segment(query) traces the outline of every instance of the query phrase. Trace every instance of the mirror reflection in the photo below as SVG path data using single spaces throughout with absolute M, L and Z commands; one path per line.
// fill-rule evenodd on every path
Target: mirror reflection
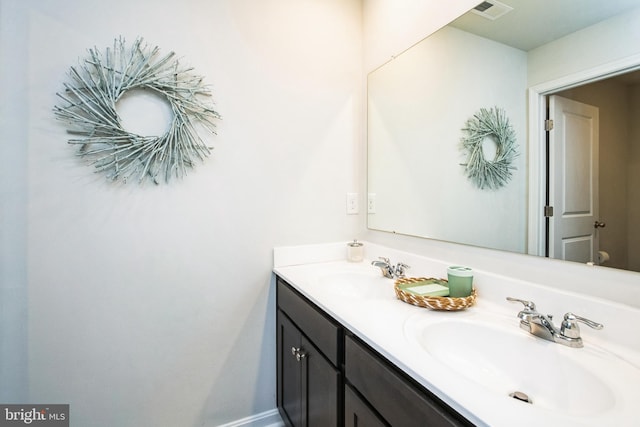
M 489 17 L 475 11 L 467 13 L 371 73 L 368 78 L 368 156 L 369 228 L 478 246 L 640 271 L 640 248 L 633 248 L 640 235 L 640 197 L 634 195 L 640 176 L 632 165 L 640 161 L 640 126 L 635 124 L 640 113 L 640 80 L 634 72 L 581 86 L 577 83 L 541 95 L 555 110 L 564 111 L 557 103 L 565 99 L 595 108 L 596 116 L 585 119 L 582 113 L 560 119 L 560 123 L 567 122 L 577 136 L 563 146 L 576 149 L 563 159 L 551 150 L 548 164 L 539 169 L 528 162 L 532 145 L 545 143 L 528 140 L 532 118 L 543 120 L 528 110 L 528 88 L 545 82 L 553 72 L 544 68 L 556 64 L 559 58 L 543 57 L 558 41 L 572 40 L 571 46 L 586 55 L 591 51 L 588 44 L 575 41 L 577 36 L 588 38 L 590 33 L 607 34 L 606 26 L 621 27 L 620 23 L 639 22 L 640 14 L 636 1 L 582 2 L 578 12 L 575 2 L 505 0 L 492 3 L 500 9 Z M 480 189 L 465 175 L 465 164 L 469 164 L 469 152 L 461 146 L 465 125 L 480 109 L 502 109 L 514 131 L 518 155 L 512 162 L 512 175 L 504 186 L 496 189 Z M 487 135 L 481 144 L 485 163 L 490 164 L 496 157 L 496 135 Z M 574 178 L 572 190 L 558 187 L 555 168 Z M 585 229 L 577 231 L 560 221 L 572 216 Z M 528 200 L 532 190 L 544 192 L 533 209 Z M 554 206 L 554 216 L 544 218 L 544 205 Z M 592 152 L 582 152 L 582 145 L 590 145 Z M 555 10 L 572 5 L 574 10 Z M 531 211 L 540 212 L 539 218 L 534 218 Z M 531 240 L 540 240 L 540 244 L 532 245 Z M 548 166 L 550 179 L 544 177 Z M 616 69 L 608 74 L 621 74 Z M 590 126 L 577 126 L 586 121 Z

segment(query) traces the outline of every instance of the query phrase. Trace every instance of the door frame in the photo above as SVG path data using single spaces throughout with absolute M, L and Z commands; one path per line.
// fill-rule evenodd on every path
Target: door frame
M 535 180 L 529 179 L 533 176 L 546 177 L 546 132 L 543 127 L 547 112 L 546 99 L 548 95 L 567 89 L 583 85 L 640 69 L 640 54 L 610 62 L 556 79 L 541 83 L 527 89 L 528 103 L 528 201 L 527 254 L 545 256 L 546 233 L 544 211 L 546 200 L 546 180 L 540 179 Z

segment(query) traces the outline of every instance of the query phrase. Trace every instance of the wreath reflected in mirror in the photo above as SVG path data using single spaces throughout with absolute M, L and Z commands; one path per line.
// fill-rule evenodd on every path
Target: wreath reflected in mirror
M 89 160 L 97 172 L 104 172 L 111 181 L 120 180 L 124 182 L 135 178 L 140 184 L 147 178 L 157 184 L 162 181 L 168 182 L 171 177 L 183 177 L 187 170 L 210 155 L 212 148 L 205 143 L 199 134 L 200 129 L 215 134 L 215 120 L 221 118 L 209 101 L 211 93 L 203 83 L 203 77 L 192 74 L 192 69 L 181 66 L 173 51 L 161 57 L 159 47 L 150 47 L 139 37 L 129 48 L 122 37 L 115 40 L 113 46 L 102 53 L 96 48 L 88 49 L 88 55 L 77 67 L 71 66 L 69 72 L 69 82 L 64 83 L 64 92 L 56 94 L 64 101 L 64 105 L 53 107 L 56 118 L 68 124 L 68 132 L 77 136 L 67 142 L 79 146 L 78 155 Z M 165 134 L 157 136 L 139 135 L 124 128 L 115 105 L 124 94 L 133 90 L 149 90 L 162 97 L 169 103 L 173 117 Z
M 480 189 L 498 189 L 506 185 L 512 177 L 512 171 L 517 168 L 511 164 L 519 154 L 517 145 L 515 132 L 503 109 L 497 107 L 488 109 L 483 108 L 467 121 L 463 130 L 467 133 L 461 140 L 463 150 L 467 153 L 467 163 L 463 163 L 467 177 Z M 495 157 L 489 161 L 485 156 L 485 151 L 483 147 L 487 140 L 495 142 Z

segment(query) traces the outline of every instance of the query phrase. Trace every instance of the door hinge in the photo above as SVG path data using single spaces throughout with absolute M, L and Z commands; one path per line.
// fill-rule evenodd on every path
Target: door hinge
M 544 125 L 545 131 L 549 131 L 553 129 L 554 128 L 554 124 L 553 120 L 547 119 L 544 121 Z
M 544 206 L 544 217 L 549 218 L 549 217 L 553 217 L 553 206 Z

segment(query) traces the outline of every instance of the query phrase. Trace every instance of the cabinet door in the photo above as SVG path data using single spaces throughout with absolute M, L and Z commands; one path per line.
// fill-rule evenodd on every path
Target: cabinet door
M 373 410 L 369 408 L 367 404 L 363 402 L 357 394 L 347 385 L 345 387 L 345 427 L 387 427 L 387 424 L 378 417 Z
M 341 421 L 339 395 L 340 374 L 321 354 L 309 341 L 302 337 L 302 345 L 301 350 L 304 354 L 301 367 L 303 371 L 302 378 L 302 403 L 303 411 L 306 415 L 306 427 L 325 427 L 342 425 Z
M 288 426 L 303 426 L 303 414 L 301 402 L 302 390 L 302 382 L 300 364 L 297 360 L 295 350 L 301 348 L 301 335 L 297 328 L 289 321 L 289 319 L 278 310 L 277 317 L 277 401 L 280 412 L 283 419 Z
M 342 422 L 339 389 L 341 382 L 341 374 L 322 355 L 319 351 L 290 320 L 284 313 L 277 310 L 277 395 L 278 405 L 281 415 L 287 426 L 298 427 L 326 427 L 341 426 Z

